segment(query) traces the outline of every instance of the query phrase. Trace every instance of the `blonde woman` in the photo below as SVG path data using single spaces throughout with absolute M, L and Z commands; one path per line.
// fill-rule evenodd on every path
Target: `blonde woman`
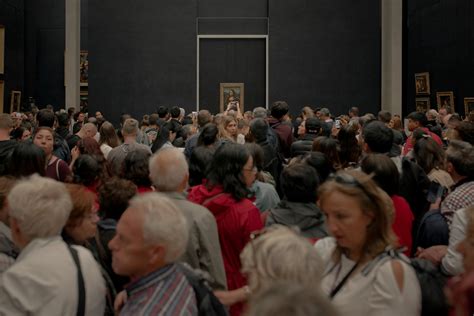
M 386 250 L 395 247 L 395 237 L 391 227 L 394 210 L 392 202 L 387 194 L 381 190 L 369 176 L 361 172 L 353 171 L 337 172 L 334 177 L 323 184 L 318 191 L 320 208 L 326 216 L 326 223 L 328 230 L 332 236 L 320 240 L 314 245 L 324 261 L 324 272 L 321 285 L 323 290 L 330 298 L 335 306 L 342 315 L 362 316 L 391 315 L 418 316 L 421 311 L 421 292 L 415 273 L 409 265 L 400 259 L 393 259 L 386 255 Z
M 229 116 L 224 116 L 222 121 L 220 125 L 219 126 L 219 137 L 222 142 L 230 141 L 233 142 L 237 142 L 237 138 L 238 132 L 237 127 L 237 123 L 236 119 L 232 116 L 227 115 Z

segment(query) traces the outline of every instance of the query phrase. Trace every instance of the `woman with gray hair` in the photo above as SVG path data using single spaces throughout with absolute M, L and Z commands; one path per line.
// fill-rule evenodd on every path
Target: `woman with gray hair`
M 251 293 L 255 293 L 277 281 L 289 281 L 305 285 L 318 293 L 320 292 L 319 285 L 321 281 L 323 269 L 322 266 L 322 259 L 308 240 L 300 235 L 296 230 L 280 225 L 274 225 L 251 235 L 252 240 L 247 245 L 241 253 L 242 270 L 248 278 L 249 289 Z
M 82 306 L 85 311 L 84 315 L 103 315 L 105 303 L 105 286 L 98 266 L 91 253 L 86 249 L 80 246 L 73 246 L 69 248 L 62 239 L 60 234 L 70 214 L 72 207 L 71 199 L 64 185 L 51 179 L 39 177 L 35 175 L 17 183 L 8 195 L 8 201 L 13 241 L 22 250 L 16 261 L 0 278 L 0 315 L 74 315 L 81 307 L 78 298 L 81 287 L 78 278 L 78 265 L 81 267 L 85 300 Z
M 309 241 L 290 228 L 279 225 L 275 225 L 258 232 L 254 232 L 251 236 L 251 240 L 245 247 L 240 256 L 242 264 L 242 271 L 248 279 L 248 286 L 232 291 L 215 291 L 216 295 L 223 303 L 228 305 L 243 301 L 260 295 L 268 289 L 281 282 L 300 285 L 313 296 L 318 298 L 327 305 L 330 304 L 319 287 L 322 276 L 322 260 Z M 252 310 L 259 304 L 258 300 L 250 300 Z

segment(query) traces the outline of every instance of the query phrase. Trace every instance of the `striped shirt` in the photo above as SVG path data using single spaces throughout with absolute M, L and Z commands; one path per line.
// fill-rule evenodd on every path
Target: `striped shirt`
M 184 275 L 177 268 L 176 264 L 170 264 L 150 274 L 131 283 L 126 289 L 128 298 L 120 314 L 123 316 L 156 315 L 177 316 L 198 315 L 196 300 L 194 291 Z

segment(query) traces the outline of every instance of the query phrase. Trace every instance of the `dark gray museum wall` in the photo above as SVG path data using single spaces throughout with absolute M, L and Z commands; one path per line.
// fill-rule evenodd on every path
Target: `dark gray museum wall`
M 39 107 L 43 107 L 48 104 L 53 105 L 56 110 L 75 105 L 65 105 L 64 68 L 65 40 L 65 0 L 37 0 L 33 1 L 26 1 L 25 16 L 25 90 L 24 97 L 30 96 L 34 98 L 36 103 Z M 81 0 L 81 50 L 87 50 L 88 36 L 88 0 Z
M 468 97 L 474 97 L 474 23 L 473 19 L 474 13 L 474 1 L 470 0 L 409 0 L 407 6 L 407 65 L 405 81 L 406 93 L 406 113 L 415 110 L 415 73 L 424 72 L 430 72 L 431 95 L 430 96 L 432 109 L 437 107 L 436 92 L 445 91 L 454 91 L 455 111 L 463 115 L 464 111 L 463 98 Z
M 10 111 L 10 106 L 11 90 L 24 91 L 24 59 L 25 49 L 24 44 L 25 40 L 24 19 L 24 0 L 16 0 L 12 1 L 0 0 L 0 23 L 5 29 L 4 73 L 0 75 L 0 80 L 4 80 L 4 93 L 3 97 L 4 111 Z M 21 97 L 24 98 L 24 93 Z
M 335 115 L 345 113 L 351 106 L 359 106 L 362 112 L 378 112 L 380 102 L 380 0 L 351 1 L 343 0 L 271 0 L 269 8 L 270 20 L 270 100 L 287 100 L 293 113 L 298 113 L 303 106 L 308 105 L 315 107 L 328 106 Z
M 330 106 L 335 113 L 346 112 L 348 107 L 358 105 L 365 111 L 378 111 L 380 98 L 380 0 L 368 0 L 353 2 L 342 0 L 324 0 L 320 1 L 302 0 L 269 0 L 222 1 L 215 0 L 154 2 L 136 1 L 90 1 L 88 26 L 90 51 L 89 110 L 103 109 L 107 117 L 116 120 L 121 113 L 130 113 L 137 116 L 154 111 L 158 105 L 181 105 L 189 111 L 196 107 L 196 18 L 227 17 L 270 17 L 270 49 L 269 53 L 270 73 L 270 102 L 279 99 L 287 99 L 294 114 L 305 104 Z M 217 49 L 207 51 L 209 60 L 224 60 Z
M 56 0 L 37 0 L 33 1 L 25 1 L 25 87 L 24 98 L 31 97 L 35 99 L 36 104 L 42 107 L 48 104 L 54 105 L 55 109 L 64 108 L 65 93 L 64 92 L 64 68 L 65 34 L 65 2 Z
M 145 1 L 105 0 L 105 1 L 89 1 L 89 43 L 89 111 L 102 110 L 107 118 L 116 122 L 122 113 L 129 113 L 140 118 L 143 114 L 154 112 L 159 105 L 179 105 L 189 110 L 195 107 L 196 85 L 196 32 L 195 21 L 197 9 L 197 2 L 188 0 L 158 1 Z

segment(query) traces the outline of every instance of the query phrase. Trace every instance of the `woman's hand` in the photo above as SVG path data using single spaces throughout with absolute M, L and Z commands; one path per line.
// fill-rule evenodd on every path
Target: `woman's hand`
M 221 303 L 226 306 L 230 306 L 240 302 L 243 302 L 247 300 L 248 294 L 248 288 L 249 287 L 245 286 L 243 287 L 235 290 L 227 291 L 214 291 L 214 295 L 218 298 Z
M 431 261 L 433 264 L 438 265 L 440 264 L 444 256 L 446 255 L 448 247 L 444 245 L 436 245 L 438 246 L 433 246 L 426 249 L 420 248 L 420 246 L 417 250 L 416 255 L 417 258 L 425 259 Z

